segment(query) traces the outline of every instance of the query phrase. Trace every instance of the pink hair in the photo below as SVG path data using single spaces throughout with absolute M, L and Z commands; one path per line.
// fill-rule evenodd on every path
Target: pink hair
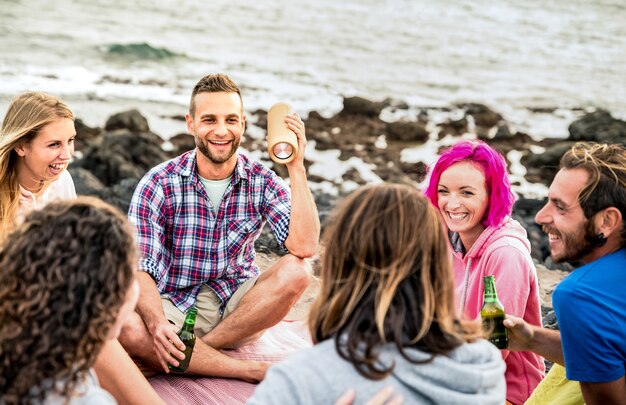
M 430 179 L 428 186 L 424 193 L 434 206 L 438 208 L 438 185 L 441 174 L 455 163 L 466 161 L 474 163 L 477 167 L 481 168 L 485 178 L 486 187 L 489 198 L 488 208 L 482 222 L 486 226 L 496 226 L 502 223 L 506 217 L 510 215 L 515 200 L 512 191 L 505 159 L 498 151 L 482 141 L 461 141 L 443 152 L 435 164 Z

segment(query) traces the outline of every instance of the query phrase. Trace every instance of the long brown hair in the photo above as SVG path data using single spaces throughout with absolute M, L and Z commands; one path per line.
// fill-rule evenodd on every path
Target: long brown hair
M 426 198 L 412 186 L 384 184 L 359 189 L 343 201 L 330 218 L 323 239 L 325 247 L 321 265 L 321 291 L 311 310 L 309 325 L 315 343 L 334 337 L 338 352 L 345 359 L 353 363 L 359 373 L 370 379 L 382 379 L 393 369 L 393 365 L 383 365 L 378 362 L 378 351 L 387 343 L 393 344 L 408 361 L 419 364 L 406 355 L 405 348 L 417 348 L 433 355 L 446 354 L 464 342 L 479 336 L 481 332 L 477 324 L 460 322 L 455 316 L 453 279 L 446 237 L 435 210 Z
M 13 99 L 5 115 L 0 132 L 0 241 L 14 227 L 19 203 L 19 185 L 15 168 L 17 155 L 14 150 L 17 146 L 30 143 L 44 126 L 62 118 L 74 119 L 73 114 L 66 104 L 56 97 L 42 92 L 28 92 L 19 95 Z
M 131 284 L 136 267 L 133 235 L 125 216 L 115 208 L 95 198 L 83 197 L 72 201 L 54 202 L 28 215 L 23 223 L 12 232 L 0 249 L 0 403 L 9 404 L 37 402 L 42 400 L 46 389 L 55 388 L 67 399 L 79 380 L 93 364 L 106 339 Z

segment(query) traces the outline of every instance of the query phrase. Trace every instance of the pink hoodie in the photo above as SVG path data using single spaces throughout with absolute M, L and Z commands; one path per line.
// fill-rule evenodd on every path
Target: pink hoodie
M 464 255 L 453 250 L 453 266 L 456 290 L 456 296 L 459 312 L 469 319 L 478 318 L 483 302 L 483 277 L 494 274 L 498 296 L 508 314 L 523 318 L 528 323 L 541 326 L 541 311 L 536 270 L 530 254 L 530 246 L 525 229 L 516 221 L 508 218 L 499 226 L 485 229 L 468 252 Z M 507 400 L 515 404 L 523 404 L 544 376 L 545 370 L 543 358 L 531 352 L 511 352 L 503 349 L 501 352 L 506 364 Z

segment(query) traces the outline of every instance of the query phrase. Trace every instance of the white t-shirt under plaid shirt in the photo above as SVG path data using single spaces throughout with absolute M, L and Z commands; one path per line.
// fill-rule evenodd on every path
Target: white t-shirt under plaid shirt
M 129 210 L 129 219 L 136 226 L 141 268 L 154 278 L 161 295 L 170 299 L 182 312 L 186 312 L 196 301 L 196 297 L 202 285 L 207 284 L 222 299 L 223 307 L 239 285 L 258 274 L 259 270 L 254 261 L 256 254 L 253 244 L 260 234 L 264 223 L 268 222 L 280 247 L 286 250 L 284 244 L 288 234 L 290 215 L 290 193 L 284 181 L 268 168 L 239 153 L 237 163 L 230 183 L 225 192 L 216 214 L 211 210 L 209 199 L 197 173 L 196 150 L 191 150 L 174 159 L 158 165 L 146 174 L 135 190 Z

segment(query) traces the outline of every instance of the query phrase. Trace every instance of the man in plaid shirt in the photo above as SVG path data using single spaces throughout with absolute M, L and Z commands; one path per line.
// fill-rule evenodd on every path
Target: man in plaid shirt
M 192 92 L 189 113 L 186 117 L 188 131 L 195 137 L 196 148 L 154 168 L 145 175 L 135 191 L 128 215 L 137 228 L 141 267 L 138 276 L 141 292 L 136 319 L 125 327 L 120 339 L 128 353 L 155 369 L 169 372 L 168 364 L 177 365 L 185 347 L 175 333 L 182 327 L 186 310 L 195 305 L 198 309 L 196 328 L 197 339 L 188 373 L 259 381 L 264 377 L 268 363 L 232 359 L 218 350 L 237 347 L 255 340 L 268 328 L 281 321 L 309 284 L 311 270 L 305 259 L 317 253 L 320 228 L 318 213 L 307 182 L 304 160 L 306 142 L 304 125 L 298 114 L 289 114 L 284 121 L 298 137 L 298 155 L 286 165 L 291 183 L 289 189 L 280 177 L 264 166 L 237 152 L 246 119 L 239 87 L 224 74 L 202 77 Z M 269 224 L 280 246 L 288 253 L 262 274 L 254 263 L 255 255 L 254 244 L 265 222 Z

